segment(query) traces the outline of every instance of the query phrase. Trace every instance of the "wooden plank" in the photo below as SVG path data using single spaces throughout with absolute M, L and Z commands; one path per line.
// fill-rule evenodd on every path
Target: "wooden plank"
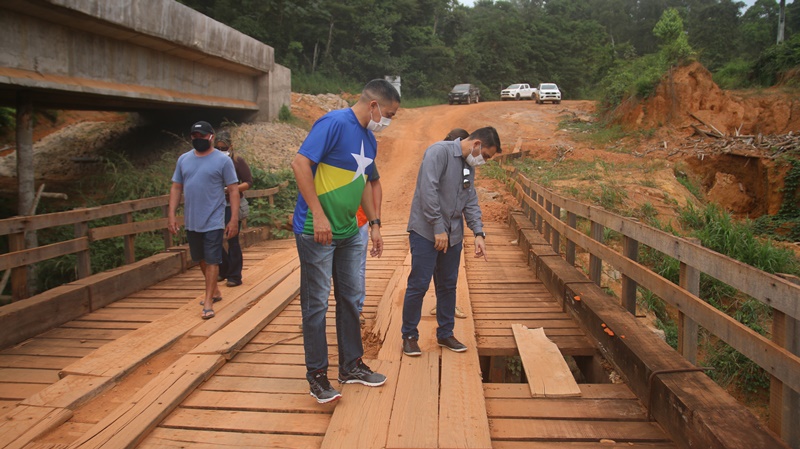
M 300 449 L 318 449 L 322 440 L 322 436 L 231 432 L 229 431 L 211 431 L 192 429 L 168 428 L 157 428 L 137 447 L 141 449 L 184 449 L 188 447 L 195 449 L 219 449 L 224 447 L 242 449 L 285 448 Z
M 479 448 L 491 448 L 491 439 L 483 394 L 482 377 L 478 356 L 473 319 L 460 320 L 454 331 L 456 338 L 468 347 L 467 353 L 457 353 L 447 350 L 442 350 L 439 428 L 439 447 Z M 457 289 L 457 303 L 471 310 L 470 291 L 466 281 L 468 279 L 462 256 Z M 470 254 L 469 247 L 465 247 L 464 254 Z
M 0 367 L 15 368 L 46 369 L 61 369 L 79 359 L 75 357 L 45 357 L 21 355 L 8 355 L 0 354 Z
M 157 376 L 80 438 L 68 447 L 86 449 L 103 447 L 124 448 L 133 448 L 196 387 L 215 371 L 225 361 L 221 356 L 207 355 L 188 355 L 183 357 Z
M 438 448 L 439 380 L 439 352 L 424 352 L 420 357 L 402 357 L 397 384 L 397 388 L 389 422 L 388 439 L 385 448 Z
M 490 424 L 492 431 L 492 437 L 496 439 L 518 439 L 539 440 L 592 441 L 597 442 L 601 439 L 609 439 L 622 442 L 670 441 L 656 423 L 650 422 L 587 421 L 539 419 L 491 419 Z
M 542 328 L 530 329 L 520 324 L 514 324 L 512 327 L 530 388 L 532 397 L 559 397 L 580 396 L 580 391 L 565 360 L 554 343 L 547 338 Z
M 531 398 L 521 399 L 496 398 L 486 400 L 487 406 L 487 412 L 491 418 L 532 418 L 551 419 L 592 420 L 641 421 L 647 421 L 647 412 L 637 401 L 631 400 L 603 399 L 535 399 Z
M 4 271 L 13 268 L 25 266 L 60 256 L 88 250 L 89 246 L 89 242 L 88 238 L 84 237 L 34 248 L 30 249 L 20 250 L 0 255 L 0 271 Z
M 89 237 L 92 242 L 116 237 L 120 237 L 128 235 L 154 231 L 166 228 L 168 224 L 168 218 L 161 218 L 148 220 L 94 228 L 89 229 Z
M 65 409 L 46 407 L 19 406 L 5 414 L 0 422 L 0 449 L 21 449 L 33 440 L 63 423 L 72 417 L 72 411 Z
M 15 400 L 20 401 L 42 390 L 47 385 L 39 383 L 2 383 L 0 386 L 0 399 L 5 400 Z
M 188 408 L 222 410 L 233 410 L 279 412 L 333 413 L 336 403 L 320 404 L 314 400 L 310 400 L 308 392 L 296 394 L 251 392 L 223 391 L 197 390 L 182 403 L 181 407 Z M 226 366 L 234 364 L 229 362 Z
M 626 384 L 579 384 L 581 391 L 581 400 L 586 399 L 626 399 L 633 400 L 638 399 Z M 528 385 L 524 384 L 484 384 L 484 391 L 487 399 L 504 398 L 530 398 L 530 391 Z
M 308 394 L 309 390 L 309 386 L 306 378 L 282 379 L 278 378 L 236 377 L 214 376 L 201 386 L 201 389 L 209 391 L 233 391 L 269 393 Z
M 342 398 L 331 417 L 320 449 L 334 449 L 338 448 L 355 449 L 361 448 L 365 449 L 385 447 L 387 441 L 389 421 L 398 381 L 399 363 L 385 360 L 366 361 L 374 371 L 379 372 L 387 376 L 387 382 L 382 387 L 368 387 L 357 384 L 346 384 L 341 387 Z
M 17 383 L 25 382 L 30 383 L 35 383 L 50 384 L 59 381 L 58 370 L 30 369 L 4 368 L 0 368 L 0 382 Z
M 238 291 L 242 294 L 236 299 L 227 302 L 225 306 L 215 313 L 215 319 L 207 321 L 194 329 L 190 335 L 194 336 L 209 337 L 225 325 L 229 323 L 244 310 L 261 297 L 279 287 L 295 271 L 299 276 L 299 260 L 296 254 L 290 255 L 296 251 L 286 250 L 266 260 L 268 263 L 253 269 L 244 275 L 244 279 L 249 282 L 255 281 L 250 289 L 245 291 Z M 282 293 L 291 294 L 291 288 Z
M 245 345 L 250 339 L 264 328 L 273 318 L 277 316 L 284 307 L 299 294 L 300 286 L 300 270 L 295 270 L 254 306 L 230 325 L 211 336 L 203 343 L 194 348 L 190 353 L 195 354 L 223 354 L 229 357 L 236 351 Z
M 67 408 L 73 410 L 79 406 L 115 385 L 115 384 L 109 377 L 85 376 L 79 376 L 73 375 L 68 376 L 30 396 L 21 403 L 25 405 L 38 406 L 46 406 L 60 408 Z
M 232 432 L 270 433 L 289 433 L 299 435 L 311 435 L 320 436 L 324 434 L 332 417 L 327 414 L 283 413 L 193 409 L 179 408 L 167 417 L 159 427 L 164 428 L 202 430 L 222 430 Z

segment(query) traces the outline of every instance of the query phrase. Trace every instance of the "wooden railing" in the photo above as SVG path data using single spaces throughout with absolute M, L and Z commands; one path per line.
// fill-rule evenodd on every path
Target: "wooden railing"
M 167 228 L 169 195 L 147 198 L 94 207 L 40 215 L 21 216 L 0 220 L 0 236 L 8 236 L 9 252 L 0 256 L 0 273 L 11 269 L 10 275 L 12 294 L 12 301 L 28 297 L 27 266 L 39 262 L 64 255 L 77 254 L 77 278 L 81 279 L 91 275 L 90 243 L 101 240 L 118 237 L 123 237 L 124 264 L 135 263 L 135 235 L 146 232 L 161 231 L 165 250 L 173 245 L 172 237 Z M 25 248 L 25 233 L 43 229 L 69 225 L 74 227 L 73 239 L 33 248 Z M 274 203 L 274 195 L 288 184 L 284 183 L 278 186 L 268 189 L 245 191 L 245 197 L 249 199 L 267 197 L 271 207 Z M 133 213 L 149 210 L 161 207 L 162 218 L 134 222 Z M 123 224 L 90 228 L 88 224 L 92 221 L 121 215 Z M 183 225 L 183 217 L 179 216 L 178 221 Z
M 531 181 L 510 165 L 504 165 L 513 192 L 521 204 L 524 213 L 549 243 L 556 254 L 561 254 L 562 243 L 565 250 L 563 256 L 570 265 L 575 263 L 576 245 L 590 254 L 589 278 L 599 286 L 603 263 L 609 264 L 621 273 L 622 286 L 621 305 L 631 313 L 635 312 L 637 287 L 641 285 L 678 310 L 678 350 L 689 361 L 696 363 L 698 334 L 700 326 L 740 352 L 764 369 L 771 376 L 770 397 L 770 427 L 788 441 L 796 441 L 800 416 L 800 346 L 800 286 L 778 276 L 770 274 L 708 249 L 688 239 L 680 238 L 630 219 L 558 195 Z M 761 335 L 708 303 L 699 297 L 700 273 L 704 273 L 735 288 L 769 306 L 773 313 L 772 338 Z M 678 286 L 637 262 L 640 243 L 680 261 L 680 280 Z M 622 253 L 603 244 L 604 229 L 610 229 L 622 235 Z M 589 237 L 575 228 L 579 217 L 589 221 L 591 228 Z

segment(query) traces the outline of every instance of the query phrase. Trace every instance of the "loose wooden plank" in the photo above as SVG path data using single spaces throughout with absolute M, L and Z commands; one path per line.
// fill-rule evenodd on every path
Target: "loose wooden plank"
M 520 324 L 513 324 L 512 328 L 530 388 L 532 397 L 560 397 L 579 396 L 581 392 L 576 383 L 566 362 L 555 344 L 547 338 L 542 328 L 530 329 Z
M 72 411 L 66 409 L 47 407 L 34 407 L 21 405 L 8 412 L 0 422 L 0 449 L 21 449 L 36 438 L 72 418 Z
M 86 449 L 103 447 L 124 448 L 134 447 L 198 385 L 215 371 L 225 361 L 221 356 L 207 355 L 188 355 L 183 357 L 144 386 L 129 400 L 122 404 L 80 438 L 68 447 Z
M 389 422 L 388 437 L 386 448 L 438 448 L 439 380 L 439 356 L 438 352 L 425 352 L 419 357 L 402 357 L 397 384 L 397 388 Z
M 331 418 L 320 449 L 336 449 L 340 448 L 353 449 L 365 449 L 385 447 L 387 439 L 388 428 L 386 424 L 389 420 L 397 386 L 399 369 L 399 363 L 385 360 L 366 361 L 374 371 L 379 372 L 387 376 L 387 382 L 381 387 L 368 387 L 357 384 L 346 384 L 342 386 L 342 397 Z
M 137 447 L 141 449 L 184 449 L 188 447 L 195 449 L 219 449 L 225 447 L 241 449 L 261 449 L 266 448 L 289 449 L 318 449 L 322 440 L 322 436 L 251 433 L 209 431 L 192 429 L 157 428 Z
M 478 356 L 473 319 L 458 320 L 454 331 L 456 338 L 468 347 L 467 353 L 457 353 L 447 350 L 442 351 L 439 427 L 439 447 L 479 448 L 491 448 L 491 438 L 483 393 L 482 376 Z M 457 286 L 457 303 L 471 310 L 470 291 L 467 285 L 467 274 L 462 256 L 459 272 L 460 281 Z M 464 254 L 471 253 L 465 248 Z

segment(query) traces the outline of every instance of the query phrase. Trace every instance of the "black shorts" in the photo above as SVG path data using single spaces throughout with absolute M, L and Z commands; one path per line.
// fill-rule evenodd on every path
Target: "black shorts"
M 187 231 L 187 236 L 192 260 L 196 262 L 203 260 L 210 265 L 218 265 L 222 263 L 222 256 L 224 229 L 219 229 L 206 232 Z

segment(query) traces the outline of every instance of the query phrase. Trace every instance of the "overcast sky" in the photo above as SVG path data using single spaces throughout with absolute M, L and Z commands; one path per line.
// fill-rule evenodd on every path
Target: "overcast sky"
M 476 0 L 459 0 L 459 4 L 460 3 L 467 6 L 473 6 Z M 756 0 L 740 0 L 743 1 L 747 6 L 748 7 L 754 4 Z M 792 3 L 792 0 L 788 0 L 787 3 Z

